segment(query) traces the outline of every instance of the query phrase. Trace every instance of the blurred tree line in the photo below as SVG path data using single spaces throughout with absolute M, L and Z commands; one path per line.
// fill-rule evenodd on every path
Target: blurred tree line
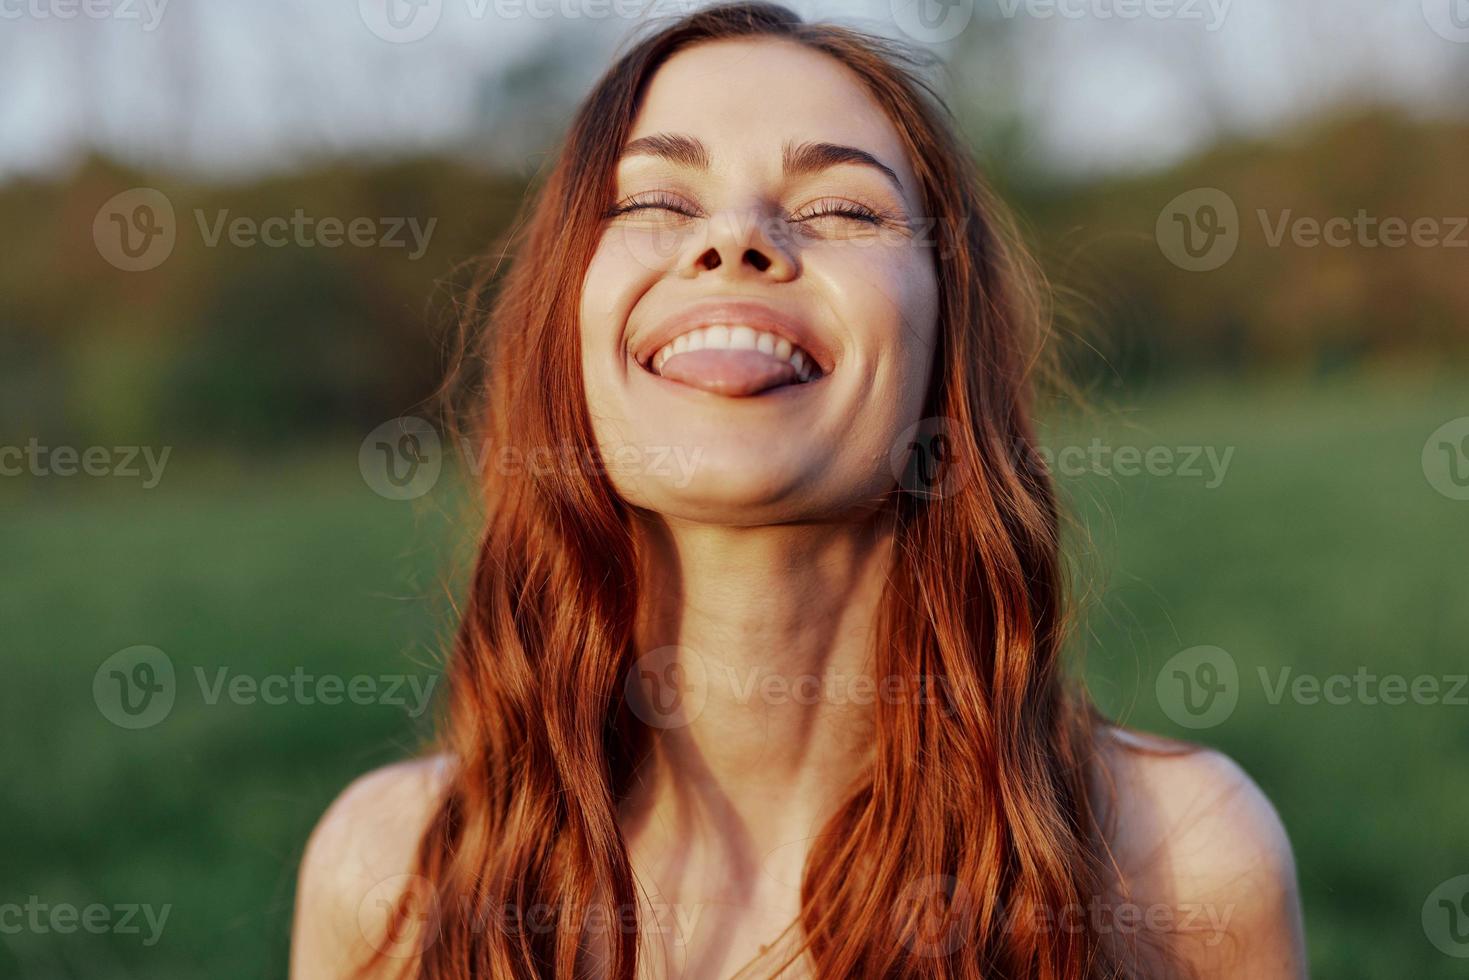
M 258 449 L 338 431 L 365 432 L 386 418 L 412 410 L 433 390 L 443 368 L 454 295 L 468 280 L 466 261 L 485 252 L 513 219 L 531 175 L 491 172 L 443 158 L 349 163 L 243 184 L 200 184 L 134 171 L 95 156 L 57 179 L 16 181 L 0 188 L 0 213 L 10 233 L 0 239 L 0 389 L 8 440 L 123 443 L 161 434 L 170 442 L 208 441 Z M 1425 122 L 1381 111 L 1344 118 L 1269 140 L 1230 143 L 1169 172 L 1080 183 L 1016 173 L 995 174 L 1002 193 L 1015 207 L 1060 298 L 1061 309 L 1099 351 L 1102 370 L 1125 382 L 1197 372 L 1318 371 L 1365 367 L 1402 359 L 1442 362 L 1469 352 L 1469 230 L 1452 243 L 1453 219 L 1469 213 L 1462 175 L 1469 171 L 1469 125 Z M 1225 264 L 1210 272 L 1188 272 L 1167 260 L 1153 233 L 1161 209 L 1182 192 L 1205 187 L 1222 189 L 1239 208 L 1239 248 Z M 171 255 L 154 269 L 129 273 L 108 264 L 93 237 L 93 221 L 104 201 L 135 186 L 157 188 L 173 204 L 178 237 Z M 236 218 L 289 220 L 298 213 L 314 223 L 326 218 L 434 222 L 419 255 L 406 229 L 407 247 L 232 244 L 227 234 L 211 245 L 209 235 Z M 1363 211 L 1377 220 L 1437 218 L 1443 242 L 1436 246 L 1297 245 L 1289 235 L 1274 245 L 1266 231 L 1298 218 L 1352 218 Z
M 526 187 L 524 177 L 487 174 L 438 158 L 332 167 L 240 185 L 199 185 L 131 171 L 94 156 L 63 180 L 13 183 L 0 190 L 0 213 L 13 232 L 0 240 L 0 382 L 8 430 L 46 440 L 124 441 L 140 432 L 165 434 L 169 440 L 214 440 L 245 447 L 263 447 L 343 429 L 357 431 L 411 409 L 433 390 L 444 360 L 444 324 L 464 266 L 510 224 Z M 107 262 L 93 237 L 93 217 L 113 195 L 138 186 L 160 190 L 173 206 L 177 243 L 157 268 L 126 272 Z M 371 219 L 371 239 L 400 241 L 396 247 L 354 246 L 339 229 L 334 238 L 322 230 L 324 219 Z M 242 217 L 252 223 L 257 235 L 234 238 L 229 224 Z
M 1469 168 L 1469 127 L 1462 122 L 1429 122 L 1385 110 L 1328 119 L 1270 140 L 1234 140 L 1165 173 L 1070 186 L 1018 183 L 1008 196 L 1028 222 L 1044 267 L 1058 290 L 1061 309 L 1106 358 L 1106 369 L 1126 381 L 1179 373 L 1321 373 L 1354 368 L 1375 369 L 1406 361 L 1422 366 L 1463 360 L 1469 349 L 1469 201 L 1461 177 Z M 1159 215 L 1175 197 L 1204 187 L 1224 191 L 1238 211 L 1238 246 L 1219 268 L 1200 272 L 1178 268 L 1166 257 L 1154 232 Z

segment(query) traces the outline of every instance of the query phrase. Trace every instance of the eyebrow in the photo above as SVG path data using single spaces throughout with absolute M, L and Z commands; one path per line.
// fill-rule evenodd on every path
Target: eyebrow
M 784 174 L 791 177 L 806 176 L 838 165 L 857 165 L 877 170 L 893 183 L 900 193 L 904 190 L 902 182 L 894 171 L 873 155 L 856 147 L 818 141 L 795 144 L 788 142 L 783 146 L 782 161 Z M 710 168 L 710 156 L 705 146 L 696 138 L 681 134 L 660 133 L 631 140 L 623 149 L 622 158 L 638 155 L 653 156 L 681 166 L 704 170 Z

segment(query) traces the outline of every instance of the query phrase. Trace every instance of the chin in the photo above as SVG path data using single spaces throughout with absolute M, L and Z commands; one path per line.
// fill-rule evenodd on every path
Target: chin
M 635 506 L 674 518 L 712 524 L 751 525 L 789 519 L 809 492 L 810 475 L 798 460 L 744 446 L 704 446 L 693 440 L 663 440 L 659 445 L 669 449 L 650 450 L 643 457 L 650 463 L 639 472 L 615 471 L 609 462 L 609 474 L 619 495 Z M 635 454 L 624 449 L 625 459 Z
M 772 453 L 769 448 L 730 446 L 686 449 L 684 458 L 698 460 L 692 469 L 680 470 L 670 463 L 671 472 L 613 474 L 614 488 L 630 505 L 676 520 L 701 524 L 742 527 L 825 520 L 878 506 L 888 483 L 877 474 L 866 480 L 862 474 L 833 486 L 836 460 L 817 448 L 788 445 L 783 452 Z

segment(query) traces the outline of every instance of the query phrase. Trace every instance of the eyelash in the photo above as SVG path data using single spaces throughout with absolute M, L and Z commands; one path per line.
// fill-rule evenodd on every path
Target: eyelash
M 885 220 L 885 216 L 866 206 L 853 201 L 836 198 L 825 198 L 815 202 L 807 208 L 822 206 L 822 209 L 800 217 L 793 217 L 792 220 L 803 221 L 826 216 L 835 216 L 848 217 L 877 225 Z
M 839 198 L 825 198 L 815 202 L 807 208 L 825 205 L 824 209 L 798 216 L 790 216 L 789 220 L 801 222 L 829 216 L 845 217 L 873 224 L 881 224 L 889 220 L 887 216 L 859 203 Z M 641 200 L 628 200 L 610 209 L 605 216 L 609 219 L 644 210 L 668 210 L 685 217 L 691 218 L 700 216 L 692 211 L 678 198 L 665 192 L 654 192 Z
M 686 217 L 694 217 L 698 216 L 686 208 L 681 200 L 665 192 L 654 192 L 642 200 L 630 199 L 610 209 L 607 215 L 609 219 L 637 211 L 658 209 L 671 211 Z

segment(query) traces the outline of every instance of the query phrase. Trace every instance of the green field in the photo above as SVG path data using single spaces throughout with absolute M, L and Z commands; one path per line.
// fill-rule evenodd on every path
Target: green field
M 417 505 L 388 501 L 369 491 L 358 471 L 353 437 L 318 451 L 234 461 L 177 450 L 155 490 L 118 478 L 9 477 L 0 486 L 4 512 L 3 615 L 6 790 L 0 805 L 0 903 L 171 907 L 155 943 L 148 933 L 28 930 L 0 935 L 0 976 L 46 978 L 263 978 L 284 976 L 295 865 L 314 818 L 352 775 L 403 753 L 423 726 L 402 705 L 237 702 L 210 694 L 220 677 L 405 675 L 426 684 L 446 628 L 446 551 L 474 534 L 445 483 Z M 1067 476 L 1063 482 L 1091 536 L 1092 587 L 1105 595 L 1090 616 L 1089 673 L 1099 701 L 1134 724 L 1218 746 L 1237 758 L 1275 800 L 1295 844 L 1315 977 L 1462 978 L 1469 964 L 1434 949 L 1421 919 L 1425 901 L 1440 882 L 1469 872 L 1469 705 L 1305 703 L 1288 695 L 1274 703 L 1258 669 L 1318 676 L 1370 672 L 1444 678 L 1469 671 L 1469 505 L 1436 493 L 1419 461 L 1428 433 L 1469 411 L 1469 384 L 1340 382 L 1192 388 L 1132 398 L 1105 424 L 1061 426 L 1055 447 L 1102 439 L 1107 446 L 1234 449 L 1221 482 L 1180 474 Z M 177 700 L 165 719 L 137 731 L 111 723 L 93 698 L 94 674 L 112 653 L 141 643 L 163 649 L 177 670 Z M 1161 709 L 1153 681 L 1170 656 L 1199 644 L 1224 648 L 1239 669 L 1238 704 L 1225 720 L 1196 732 L 1179 726 Z

